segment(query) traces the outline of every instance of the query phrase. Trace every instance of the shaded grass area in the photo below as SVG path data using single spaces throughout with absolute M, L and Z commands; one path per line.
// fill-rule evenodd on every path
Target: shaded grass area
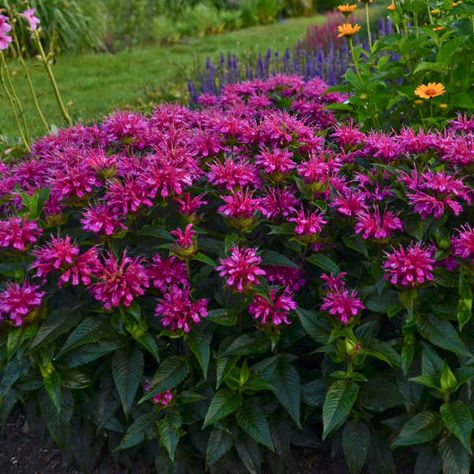
M 172 46 L 155 45 L 131 49 L 114 55 L 89 53 L 80 55 L 64 55 L 58 57 L 54 70 L 64 98 L 70 105 L 70 109 L 74 119 L 86 122 L 97 119 L 116 108 L 132 104 L 144 95 L 146 88 L 154 89 L 169 83 L 182 84 L 197 66 L 203 66 L 206 57 L 216 58 L 221 51 L 235 53 L 242 57 L 254 55 L 265 51 L 270 47 L 275 50 L 282 50 L 293 45 L 305 35 L 307 26 L 323 21 L 323 16 L 293 18 L 281 23 L 244 29 L 226 34 L 201 38 L 191 38 L 179 44 Z M 40 97 L 40 103 L 50 122 L 59 127 L 63 125 L 48 81 L 42 68 L 32 60 L 28 63 L 32 70 L 33 79 Z M 25 80 L 18 64 L 11 63 L 15 76 L 14 80 L 19 94 L 24 100 L 26 118 L 33 136 L 43 133 L 40 122 L 35 114 Z M 16 128 L 6 100 L 2 95 L 0 99 L 0 133 L 8 135 L 16 135 Z

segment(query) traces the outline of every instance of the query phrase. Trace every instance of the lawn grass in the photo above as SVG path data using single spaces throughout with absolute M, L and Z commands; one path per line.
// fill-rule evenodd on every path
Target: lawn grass
M 190 38 L 179 44 L 172 46 L 151 45 L 132 49 L 115 54 L 100 54 L 90 53 L 78 55 L 63 55 L 58 57 L 54 70 L 64 98 L 70 104 L 71 112 L 75 120 L 88 122 L 99 118 L 114 109 L 135 102 L 149 88 L 154 89 L 171 81 L 184 82 L 188 74 L 198 65 L 202 65 L 208 56 L 216 58 L 221 51 L 229 51 L 244 56 L 266 51 L 270 47 L 275 50 L 282 50 L 295 44 L 305 35 L 307 26 L 323 21 L 322 15 L 313 17 L 295 18 L 276 24 L 249 28 L 221 35 L 202 38 Z M 58 126 L 63 126 L 49 83 L 41 67 L 32 60 L 28 63 L 31 67 L 34 82 L 40 95 L 40 102 L 50 122 Z M 44 133 L 34 112 L 26 84 L 19 65 L 11 63 L 11 67 L 15 68 L 15 84 L 20 97 L 24 98 L 26 117 L 33 135 Z M 0 133 L 10 135 L 17 134 L 10 111 L 4 97 L 0 97 Z

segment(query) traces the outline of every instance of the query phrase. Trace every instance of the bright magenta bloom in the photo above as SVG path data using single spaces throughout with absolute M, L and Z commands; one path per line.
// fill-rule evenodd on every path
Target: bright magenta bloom
M 375 207 L 372 214 L 367 210 L 358 213 L 356 217 L 357 221 L 355 225 L 355 232 L 358 234 L 362 234 L 363 239 L 373 239 L 377 240 L 381 239 L 385 239 L 391 236 L 396 230 L 403 231 L 403 225 L 400 219 L 392 212 L 385 210 L 383 214 L 381 214 L 379 208 Z
M 21 326 L 25 317 L 29 315 L 34 310 L 40 306 L 46 293 L 40 290 L 40 287 L 36 285 L 31 285 L 27 280 L 21 286 L 17 283 L 8 283 L 5 290 L 0 295 L 0 320 L 6 316 L 13 322 L 15 326 Z
M 81 282 L 86 286 L 90 285 L 93 277 L 98 274 L 100 263 L 98 256 L 97 250 L 95 247 L 88 250 L 81 255 L 77 257 L 73 265 L 66 269 L 61 276 L 58 283 L 60 287 L 69 282 L 74 286 L 78 286 Z
M 171 401 L 173 398 L 173 396 L 170 390 L 166 390 L 165 392 L 161 392 L 156 395 L 151 399 L 153 404 L 157 405 L 161 405 L 162 407 L 166 407 Z M 146 382 L 144 386 L 144 390 L 145 392 L 149 392 L 150 388 L 150 382 Z
M 202 318 L 206 317 L 208 313 L 207 309 L 208 299 L 201 299 L 193 303 L 190 298 L 190 291 L 189 287 L 183 288 L 173 284 L 168 290 L 158 304 L 155 310 L 155 315 L 161 318 L 161 322 L 164 327 L 169 327 L 170 331 L 182 330 L 187 333 L 189 332 L 192 324 L 198 324 Z
M 296 168 L 296 163 L 292 160 L 293 154 L 292 152 L 278 148 L 272 150 L 266 149 L 262 149 L 259 154 L 255 157 L 256 162 L 262 169 L 265 173 L 270 174 L 276 173 L 286 175 Z
M 474 265 L 474 230 L 471 226 L 467 224 L 459 230 L 457 235 L 452 238 L 452 242 L 453 252 L 455 256 L 465 259 L 470 259 L 472 264 Z
M 84 230 L 99 234 L 103 234 L 110 236 L 128 228 L 121 222 L 121 218 L 111 209 L 106 204 L 99 204 L 94 207 L 90 207 L 86 209 L 81 220 Z
M 297 308 L 297 304 L 289 293 L 285 292 L 279 295 L 277 290 L 270 290 L 270 301 L 260 295 L 254 296 L 253 300 L 249 307 L 249 312 L 261 325 L 270 324 L 276 326 L 284 324 L 288 325 L 290 322 L 288 318 L 289 313 Z
M 266 277 L 269 282 L 274 285 L 281 286 L 288 288 L 290 291 L 295 292 L 299 291 L 305 284 L 306 280 L 304 279 L 304 275 L 301 269 L 297 268 L 275 265 L 265 266 Z
M 255 249 L 251 248 L 243 248 L 235 247 L 231 249 L 231 255 L 225 259 L 220 259 L 220 264 L 216 269 L 221 277 L 225 277 L 227 285 L 235 291 L 242 293 L 255 286 L 260 284 L 258 278 L 265 275 L 265 271 L 259 266 L 263 261 L 257 254 Z
M 136 296 L 141 296 L 149 286 L 149 278 L 142 264 L 140 258 L 131 258 L 124 252 L 120 261 L 110 252 L 104 257 L 98 269 L 97 282 L 93 284 L 89 287 L 91 292 L 96 299 L 104 304 L 105 309 L 110 309 L 113 307 L 118 307 L 122 304 L 128 308 Z
M 158 289 L 163 293 L 167 292 L 169 287 L 177 285 L 188 286 L 188 281 L 186 264 L 182 261 L 173 256 L 162 259 L 158 254 L 153 256 L 152 263 L 147 268 L 147 272 L 153 287 Z
M 204 194 L 199 195 L 192 197 L 191 193 L 187 192 L 180 197 L 176 199 L 177 204 L 178 202 L 179 211 L 183 214 L 187 216 L 192 216 L 199 209 L 203 206 L 207 204 L 207 201 L 202 198 L 204 198 Z
M 435 261 L 432 257 L 432 250 L 423 247 L 419 242 L 406 248 L 401 246 L 397 249 L 393 249 L 391 253 L 386 252 L 386 260 L 383 266 L 385 273 L 385 278 L 389 280 L 392 284 L 412 288 L 433 280 L 433 270 Z
M 25 10 L 22 14 L 19 14 L 28 21 L 30 31 L 35 31 L 40 23 L 40 19 L 35 16 L 36 14 L 36 9 L 33 8 Z
M 0 247 L 14 249 L 20 251 L 25 251 L 28 246 L 36 242 L 38 237 L 42 235 L 43 231 L 38 226 L 35 221 L 30 221 L 24 217 L 12 217 L 7 220 L 0 222 Z
M 181 229 L 177 229 L 170 232 L 176 239 L 176 244 L 183 249 L 188 249 L 193 247 L 194 243 L 195 235 L 197 234 L 196 231 L 192 230 L 193 224 L 189 223 L 186 227 L 184 231 Z
M 12 37 L 8 34 L 11 30 L 12 29 L 10 24 L 9 23 L 9 19 L 7 16 L 3 15 L 0 14 L 0 51 L 8 49 L 9 46 L 12 42 Z
M 249 219 L 254 217 L 255 213 L 260 210 L 260 199 L 253 197 L 253 192 L 248 190 L 238 190 L 227 196 L 223 196 L 222 199 L 224 200 L 225 204 L 219 207 L 218 211 L 225 216 L 231 218 L 242 218 Z
M 294 192 L 289 188 L 277 188 L 269 187 L 266 191 L 265 196 L 260 201 L 260 209 L 263 215 L 268 219 L 283 218 L 287 218 L 292 214 L 296 212 L 296 207 L 301 203 L 296 197 Z
M 217 186 L 224 188 L 229 191 L 237 187 L 254 186 L 258 186 L 260 181 L 259 180 L 255 165 L 250 164 L 248 160 L 244 159 L 237 160 L 231 159 L 227 159 L 223 162 L 217 161 L 210 165 L 210 170 L 208 174 L 208 178 L 209 182 Z
M 316 235 L 320 233 L 323 227 L 327 222 L 322 214 L 318 212 L 313 212 L 309 211 L 306 215 L 304 208 L 297 212 L 296 217 L 289 218 L 288 221 L 296 223 L 295 229 L 295 233 L 299 235 L 304 236 Z
M 333 288 L 323 300 L 323 304 L 321 305 L 321 309 L 329 312 L 330 315 L 334 316 L 343 324 L 348 324 L 352 318 L 356 317 L 364 308 L 364 306 L 358 296 L 356 291 L 343 288 L 337 289 Z

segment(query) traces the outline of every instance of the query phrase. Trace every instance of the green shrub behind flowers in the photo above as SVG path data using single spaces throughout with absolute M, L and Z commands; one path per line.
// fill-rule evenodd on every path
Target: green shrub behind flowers
M 336 89 L 352 93 L 348 102 L 343 108 L 350 111 L 351 116 L 366 127 L 400 128 L 400 126 L 418 124 L 423 127 L 443 127 L 455 111 L 461 109 L 470 113 L 474 108 L 473 94 L 474 30 L 474 1 L 468 0 L 459 2 L 414 0 L 403 1 L 393 0 L 388 8 L 388 14 L 394 26 L 393 33 L 380 38 L 370 47 L 355 44 L 356 38 L 364 40 L 367 35 L 354 35 L 354 56 L 358 67 L 347 71 L 344 84 Z M 445 86 L 444 93 L 429 99 L 416 96 L 415 91 L 420 84 L 437 83 Z M 341 23 L 346 21 L 341 14 Z
M 265 463 L 275 473 L 295 468 L 294 446 L 322 447 L 344 456 L 351 472 L 395 472 L 403 464 L 418 472 L 470 473 L 471 459 L 473 349 L 472 298 L 474 252 L 472 168 L 474 120 L 458 115 L 444 132 L 363 133 L 350 123 L 339 123 L 326 106 L 347 100 L 317 79 L 307 82 L 295 76 L 279 76 L 228 86 L 220 97 L 202 95 L 198 111 L 175 105 L 162 105 L 149 117 L 120 111 L 94 126 L 76 126 L 38 140 L 24 161 L 2 166 L 1 275 L 0 405 L 3 422 L 16 404 L 24 404 L 34 427 L 45 430 L 85 473 L 113 458 L 118 462 L 154 465 L 157 472 L 259 472 Z

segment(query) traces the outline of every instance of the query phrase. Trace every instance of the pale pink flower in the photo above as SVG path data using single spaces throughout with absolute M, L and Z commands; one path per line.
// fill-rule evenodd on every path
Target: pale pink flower
M 26 19 L 29 24 L 29 28 L 31 32 L 35 31 L 40 23 L 40 21 L 38 17 L 36 17 L 36 9 L 32 8 L 26 10 L 22 13 L 19 15 Z

